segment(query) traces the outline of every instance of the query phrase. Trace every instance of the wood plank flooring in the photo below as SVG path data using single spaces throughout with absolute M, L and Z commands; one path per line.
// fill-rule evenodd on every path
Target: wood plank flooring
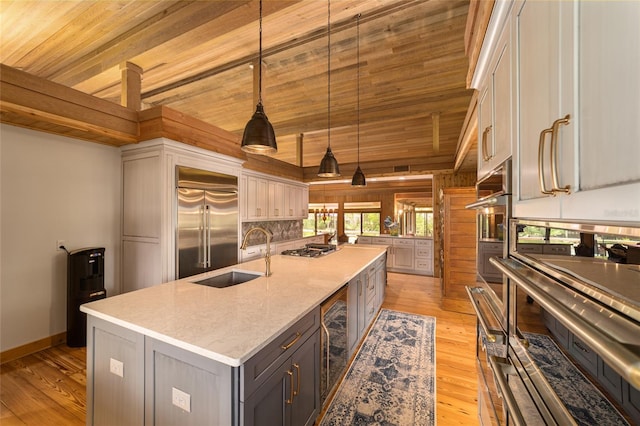
M 477 425 L 477 386 L 475 356 L 475 316 L 445 311 L 440 308 L 440 281 L 436 278 L 389 273 L 384 308 L 432 316 L 436 317 L 436 405 L 437 425 Z M 0 368 L 0 422 L 1 426 L 26 425 L 84 425 L 86 413 L 86 350 L 82 348 L 69 348 L 64 344 L 3 364 Z

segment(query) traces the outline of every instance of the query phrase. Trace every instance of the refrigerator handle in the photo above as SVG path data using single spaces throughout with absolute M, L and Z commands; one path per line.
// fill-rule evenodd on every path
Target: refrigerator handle
M 211 245 L 210 247 L 211 240 L 210 217 L 210 213 L 211 213 L 209 205 L 205 205 L 205 216 L 204 239 L 205 261 L 205 268 L 211 268 Z
M 206 260 L 207 258 L 206 251 L 206 210 L 204 206 L 200 206 L 201 212 L 200 232 L 201 234 L 199 252 L 199 266 L 203 268 L 207 268 L 207 264 Z

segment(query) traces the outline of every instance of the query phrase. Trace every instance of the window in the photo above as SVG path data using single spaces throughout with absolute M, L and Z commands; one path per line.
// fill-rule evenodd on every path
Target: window
M 344 206 L 345 211 L 344 216 L 344 229 L 345 233 L 349 238 L 350 242 L 355 241 L 358 235 L 380 235 L 380 215 L 380 202 L 361 202 L 357 203 L 345 203 Z
M 431 208 L 416 208 L 415 213 L 415 235 L 417 236 L 428 237 L 433 236 L 433 213 Z

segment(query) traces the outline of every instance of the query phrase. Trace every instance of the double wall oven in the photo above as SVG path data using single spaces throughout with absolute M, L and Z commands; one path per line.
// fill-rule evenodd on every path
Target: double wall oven
M 640 424 L 640 229 L 621 225 L 614 226 L 510 219 L 507 256 L 491 258 L 491 262 L 503 274 L 506 298 L 502 300 L 482 286 L 467 288 L 478 317 L 479 410 L 483 424 L 547 425 L 596 424 Z
M 622 224 L 577 223 L 509 218 L 507 206 L 503 242 L 504 252 L 491 257 L 489 261 L 500 274 L 501 283 L 479 279 L 479 285 L 466 288 L 477 315 L 478 410 L 482 425 L 545 425 L 640 424 L 640 228 Z M 486 213 L 478 210 L 479 223 Z

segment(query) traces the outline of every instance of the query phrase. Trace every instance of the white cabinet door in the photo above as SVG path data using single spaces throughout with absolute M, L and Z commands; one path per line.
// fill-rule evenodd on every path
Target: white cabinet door
M 414 240 L 405 240 L 397 239 L 393 241 L 393 269 L 403 269 L 414 270 L 414 260 L 415 256 L 414 251 Z
M 516 166 L 517 176 L 514 212 L 515 217 L 558 218 L 570 220 L 640 221 L 640 167 L 637 160 L 640 156 L 640 121 L 637 116 L 640 105 L 640 83 L 637 78 L 640 68 L 640 55 L 628 46 L 638 46 L 640 38 L 637 22 L 640 17 L 640 4 L 636 2 L 548 2 L 526 1 L 517 16 L 519 72 L 519 115 L 520 125 Z
M 302 186 L 286 184 L 285 186 L 284 213 L 285 218 L 291 219 L 306 218 L 308 214 L 303 214 L 303 188 Z
M 514 141 L 514 119 L 515 81 L 514 62 L 512 51 L 512 40 L 511 21 L 508 21 L 499 40 L 496 64 L 493 73 L 493 112 L 494 116 L 493 133 L 493 137 L 494 149 L 492 154 L 491 169 L 493 169 L 508 159 L 512 153 L 512 144 Z
M 247 219 L 253 220 L 258 219 L 266 219 L 268 216 L 268 181 L 256 176 L 247 176 L 246 199 L 247 211 L 246 213 Z
M 577 55 L 579 66 L 577 76 L 580 104 L 577 125 L 579 129 L 579 145 L 572 154 L 577 160 L 578 168 L 571 194 L 563 199 L 562 214 L 565 219 L 587 219 L 611 221 L 640 221 L 640 78 L 640 25 L 640 2 L 579 2 Z
M 508 20 L 497 43 L 497 47 L 491 58 L 490 71 L 481 89 L 481 94 L 479 99 L 478 154 L 478 178 L 482 178 L 511 156 L 511 146 L 514 138 L 513 127 L 513 102 L 515 98 L 512 47 L 512 40 L 511 21 Z
M 285 186 L 282 182 L 272 181 L 268 181 L 268 201 L 269 219 L 282 219 L 284 216 L 284 212 L 285 204 L 284 202 Z
M 479 98 L 478 119 L 479 126 L 478 127 L 478 167 L 477 165 L 479 179 L 485 176 L 490 170 L 490 160 L 494 149 L 493 140 L 493 88 L 491 82 L 491 76 L 488 77 L 489 82 L 482 91 Z
M 560 197 L 551 196 L 551 131 L 553 123 L 559 118 L 572 113 L 571 105 L 562 105 L 564 85 L 562 81 L 560 56 L 564 54 L 571 57 L 571 51 L 561 51 L 564 46 L 560 45 L 562 25 L 560 18 L 561 2 L 542 2 L 527 0 L 516 14 L 518 71 L 519 83 L 518 109 L 519 129 L 517 148 L 515 158 L 516 175 L 514 205 L 514 215 L 518 217 L 560 217 Z M 565 146 L 572 140 L 572 130 L 566 131 L 564 127 L 558 136 L 558 142 Z M 538 170 L 542 170 L 541 179 Z M 543 160 L 541 165 L 539 159 Z

